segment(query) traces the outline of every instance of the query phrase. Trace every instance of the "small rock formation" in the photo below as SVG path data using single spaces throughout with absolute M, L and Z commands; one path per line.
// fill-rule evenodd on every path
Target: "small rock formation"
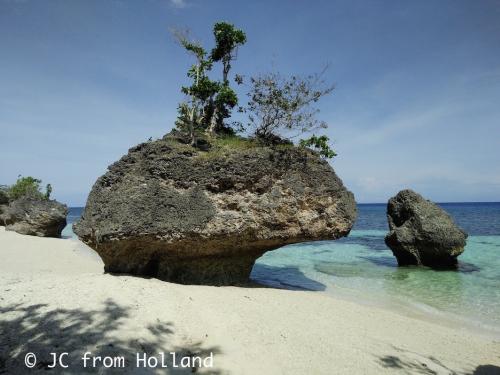
M 0 189 L 0 205 L 5 205 L 9 203 L 9 199 L 8 195 L 4 190 Z
M 8 206 L 9 202 L 9 198 L 7 194 L 4 190 L 0 189 L 0 226 L 4 226 L 3 217 L 3 212 L 5 211 Z
M 387 208 L 387 213 L 390 231 L 385 238 L 386 244 L 393 252 L 400 266 L 413 265 L 421 265 L 438 268 L 456 267 L 457 258 L 465 249 L 467 234 L 455 224 L 451 217 L 440 207 L 411 190 L 403 190 L 389 200 Z
M 173 135 L 167 135 L 163 139 L 141 144 L 133 148 L 96 181 L 89 195 L 83 216 L 72 228 L 80 239 L 97 251 L 103 260 L 107 272 L 125 273 L 154 277 L 164 280 L 188 284 L 230 285 L 247 282 L 255 260 L 268 251 L 296 242 L 336 239 L 349 233 L 356 216 L 356 208 L 353 194 L 345 188 L 328 163 L 309 150 L 292 147 L 266 147 L 262 146 L 242 147 L 204 152 L 183 143 Z
M 67 206 L 60 203 L 54 200 L 46 200 L 30 197 L 24 197 L 13 201 L 5 208 L 2 214 L 2 221 L 8 231 L 14 231 L 21 234 L 43 237 L 54 237 L 59 238 L 63 229 L 66 225 L 66 218 L 68 211 Z

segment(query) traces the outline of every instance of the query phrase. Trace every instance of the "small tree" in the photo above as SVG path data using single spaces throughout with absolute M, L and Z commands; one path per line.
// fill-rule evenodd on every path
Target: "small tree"
M 235 28 L 233 24 L 223 22 L 219 22 L 214 25 L 213 31 L 216 43 L 215 47 L 211 52 L 211 57 L 213 61 L 221 61 L 223 65 L 223 84 L 229 85 L 228 75 L 231 68 L 231 61 L 236 58 L 237 48 L 246 42 L 246 35 L 242 30 Z
M 251 86 L 248 94 L 249 100 L 248 105 L 245 110 L 248 114 L 249 126 L 253 128 L 255 136 L 264 140 L 272 139 L 277 137 L 292 138 L 298 135 L 318 129 L 327 127 L 326 122 L 317 120 L 316 115 L 320 111 L 312 106 L 322 97 L 333 92 L 334 86 L 325 84 L 321 77 L 323 73 L 311 75 L 303 78 L 296 76 L 286 78 L 277 73 L 270 73 L 251 78 Z
M 208 58 L 207 53 L 200 44 L 189 39 L 186 32 L 173 31 L 174 36 L 185 49 L 196 58 L 196 62 L 188 72 L 188 77 L 194 81 L 191 86 L 182 88 L 182 92 L 189 98 L 186 102 L 180 104 L 178 109 L 179 115 L 175 125 L 179 128 L 189 133 L 192 145 L 196 145 L 196 131 L 205 130 L 211 135 L 230 129 L 224 126 L 224 119 L 230 117 L 231 111 L 239 102 L 236 93 L 229 85 L 228 75 L 231 67 L 231 61 L 234 60 L 237 47 L 245 43 L 246 37 L 244 33 L 230 24 L 223 22 L 214 24 L 214 34 L 216 45 Z M 222 61 L 223 68 L 222 82 L 212 81 L 206 73 L 212 69 L 213 62 Z
M 191 86 L 181 88 L 182 92 L 189 98 L 187 103 L 181 103 L 178 108 L 179 114 L 176 124 L 181 130 L 187 130 L 190 137 L 192 146 L 196 145 L 196 131 L 200 129 L 206 121 L 206 113 L 209 112 L 208 105 L 209 99 L 213 97 L 218 90 L 220 85 L 216 82 L 210 80 L 206 73 L 212 68 L 212 61 L 206 58 L 207 53 L 200 44 L 189 39 L 186 33 L 174 31 L 174 35 L 182 46 L 191 54 L 195 57 L 196 61 L 188 71 L 187 76 L 193 80 Z
M 330 147 L 329 143 L 329 139 L 326 135 L 318 136 L 313 135 L 309 138 L 305 139 L 302 139 L 298 142 L 300 147 L 307 147 L 312 149 L 318 152 L 322 158 L 332 158 L 337 155 L 335 151 Z
M 208 131 L 212 135 L 219 131 L 224 130 L 224 119 L 230 117 L 231 111 L 238 103 L 237 95 L 233 89 L 229 86 L 229 72 L 231 68 L 231 63 L 236 57 L 238 47 L 242 45 L 246 42 L 246 35 L 242 30 L 238 29 L 232 24 L 225 22 L 219 22 L 214 25 L 213 32 L 216 44 L 215 48 L 211 50 L 211 59 L 215 62 L 222 62 L 223 67 L 222 76 L 222 84 L 220 90 L 214 100 L 213 111 Z
M 52 188 L 50 184 L 47 184 L 45 193 L 42 193 L 41 188 L 41 180 L 34 178 L 30 176 L 24 177 L 19 176 L 15 184 L 8 188 L 8 192 L 9 198 L 13 200 L 18 199 L 22 197 L 32 197 L 38 199 L 49 199 L 52 191 Z
M 52 192 L 52 188 L 51 184 L 47 184 L 46 187 L 46 191 L 44 195 L 45 199 L 50 199 L 50 196 Z

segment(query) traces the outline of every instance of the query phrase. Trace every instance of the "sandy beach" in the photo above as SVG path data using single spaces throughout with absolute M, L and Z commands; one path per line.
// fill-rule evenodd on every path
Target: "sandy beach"
M 102 361 L 91 362 L 93 357 L 121 357 L 125 358 L 125 368 L 114 368 L 119 373 L 192 373 L 192 368 L 173 367 L 181 357 L 213 358 L 213 366 L 196 369 L 200 373 L 225 374 L 450 374 L 498 374 L 500 370 L 500 341 L 463 329 L 456 329 L 404 316 L 394 312 L 333 298 L 323 293 L 282 290 L 260 287 L 217 287 L 180 285 L 145 278 L 104 274 L 102 260 L 91 250 L 77 240 L 40 238 L 20 235 L 0 228 L 0 310 L 0 373 L 32 373 L 49 369 L 52 362 L 50 353 L 69 353 L 62 361 L 68 368 L 55 367 L 51 373 L 109 373 L 113 368 L 105 368 Z M 168 354 L 165 361 L 166 368 L 142 366 L 143 362 L 137 363 L 137 354 L 158 357 L 161 352 Z M 36 354 L 37 363 L 33 370 L 26 368 L 24 362 L 27 352 Z M 89 352 L 85 367 L 83 359 L 85 352 Z M 170 353 L 177 353 L 175 360 Z

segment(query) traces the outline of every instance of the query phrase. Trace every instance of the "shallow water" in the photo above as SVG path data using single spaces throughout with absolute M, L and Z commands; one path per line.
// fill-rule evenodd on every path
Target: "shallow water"
M 469 235 L 465 252 L 459 257 L 459 271 L 442 271 L 413 267 L 398 267 L 395 259 L 384 243 L 384 237 L 387 231 L 386 208 L 383 204 L 358 205 L 358 219 L 349 237 L 334 241 L 323 241 L 290 245 L 266 254 L 257 261 L 252 273 L 252 279 L 263 284 L 290 289 L 321 291 L 355 299 L 362 302 L 403 307 L 408 311 L 451 315 L 465 322 L 500 331 L 500 203 L 450 203 L 441 205 Z M 82 208 L 70 208 L 68 223 L 74 222 L 81 214 Z M 74 235 L 69 224 L 62 234 L 70 237 Z
M 465 251 L 459 258 L 459 271 L 440 271 L 415 267 L 397 267 L 396 260 L 383 241 L 387 228 L 385 205 L 359 205 L 359 217 L 349 237 L 335 241 L 324 241 L 291 245 L 266 254 L 258 260 L 251 277 L 256 280 L 270 285 L 303 289 L 319 290 L 351 297 L 368 303 L 397 305 L 423 312 L 452 315 L 458 319 L 488 329 L 500 330 L 500 203 L 484 204 L 442 204 L 443 206 L 469 234 Z M 270 267 L 273 271 L 269 273 L 265 267 Z M 306 278 L 316 283 L 304 282 Z

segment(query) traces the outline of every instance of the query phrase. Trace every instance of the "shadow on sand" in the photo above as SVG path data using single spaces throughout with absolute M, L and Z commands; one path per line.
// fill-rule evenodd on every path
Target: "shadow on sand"
M 285 266 L 279 267 L 256 263 L 254 266 L 250 277 L 252 281 L 266 287 L 271 287 L 290 290 L 307 291 L 323 291 L 327 288 L 325 285 L 308 277 L 296 267 Z
M 391 355 L 385 356 L 378 359 L 380 365 L 385 368 L 397 370 L 402 373 L 409 374 L 438 375 L 436 374 L 465 375 L 500 375 L 500 367 L 490 364 L 484 365 L 480 365 L 471 371 L 463 372 L 462 371 L 458 372 L 451 369 L 446 366 L 436 358 L 432 356 L 423 356 L 417 353 L 407 351 L 394 347 L 400 354 L 399 356 Z
M 122 306 L 109 299 L 104 304 L 102 308 L 93 310 L 73 309 L 59 309 L 51 310 L 45 305 L 24 305 L 20 304 L 0 307 L 0 374 L 25 374 L 42 373 L 61 374 L 104 373 L 132 373 L 151 374 L 160 372 L 167 374 L 180 374 L 198 372 L 198 370 L 204 374 L 222 374 L 216 369 L 217 355 L 221 353 L 220 347 L 205 347 L 201 341 L 185 346 L 176 346 L 172 344 L 175 333 L 173 322 L 157 321 L 145 326 L 142 332 L 130 332 L 125 325 L 130 316 L 128 307 Z M 171 352 L 175 352 L 178 360 L 183 356 L 207 358 L 212 352 L 214 357 L 214 368 L 199 369 L 195 366 L 182 368 L 173 368 Z M 159 357 L 158 352 L 164 352 L 168 368 L 137 367 L 136 354 Z M 116 368 L 106 368 L 104 359 L 93 368 L 92 360 L 87 361 L 87 368 L 83 367 L 83 356 L 85 352 L 91 352 L 93 357 L 124 357 L 123 367 L 119 361 L 109 362 Z M 59 367 L 49 368 L 53 362 L 51 353 L 62 353 L 69 352 L 63 361 L 70 367 L 63 369 Z M 37 363 L 33 369 L 28 369 L 25 365 L 25 355 L 30 352 L 36 353 Z M 120 339 L 120 337 L 134 337 L 131 339 Z

